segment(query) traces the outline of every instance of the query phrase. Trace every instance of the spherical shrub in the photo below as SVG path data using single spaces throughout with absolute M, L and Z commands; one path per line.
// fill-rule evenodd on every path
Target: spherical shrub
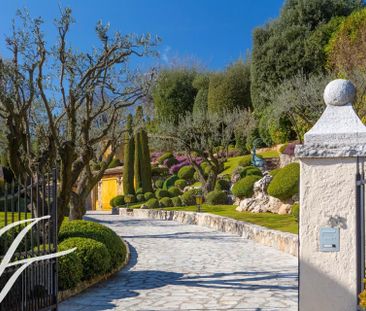
M 240 198 L 250 198 L 253 194 L 253 189 L 254 183 L 260 179 L 262 178 L 259 176 L 254 175 L 250 175 L 243 178 L 236 182 L 233 187 L 232 190 L 233 195 Z
M 174 165 L 179 163 L 177 159 L 173 157 L 167 159 L 162 163 L 169 168 Z
M 193 179 L 193 176 L 195 172 L 195 169 L 191 166 L 183 166 L 178 172 L 178 176 L 180 179 L 191 180 Z
M 146 192 L 144 195 L 144 199 L 147 201 L 152 198 L 155 198 L 155 194 L 151 192 Z
M 163 189 L 158 189 L 157 191 L 156 189 L 155 196 L 156 198 L 160 200 L 161 198 L 166 197 L 170 197 L 170 195 L 168 191 Z
M 198 191 L 199 190 L 193 189 L 188 191 L 187 191 L 182 194 L 181 199 L 183 204 L 188 206 L 191 205 L 195 205 L 196 203 L 196 195 Z
M 178 188 L 183 191 L 183 190 L 187 185 L 187 181 L 183 179 L 179 179 L 175 181 L 174 185 Z
M 299 211 L 300 207 L 298 203 L 294 203 L 291 208 L 291 214 L 295 219 L 297 223 L 299 220 Z
M 157 179 L 155 182 L 155 187 L 159 189 L 163 188 L 164 180 L 162 179 Z
M 134 203 L 136 202 L 136 198 L 135 195 L 131 194 L 126 194 L 124 197 L 124 199 L 125 203 L 129 204 Z M 136 194 L 139 195 L 143 193 L 141 193 Z
M 181 190 L 180 192 L 179 188 L 175 187 L 170 187 L 168 191 L 170 195 L 170 197 L 175 197 L 181 195 Z
M 208 204 L 213 205 L 226 204 L 228 200 L 228 196 L 227 195 L 224 191 L 215 190 L 210 192 L 209 192 L 206 197 L 206 200 Z
M 229 191 L 230 189 L 230 182 L 227 180 L 224 179 L 220 179 L 216 181 L 215 190 L 220 191 Z
M 81 280 L 83 276 L 83 266 L 80 258 L 76 252 L 73 252 L 65 256 L 58 257 L 58 284 L 60 290 L 65 290 L 74 288 Z M 58 244 L 58 251 L 65 251 L 69 249 L 69 247 L 63 243 Z
M 172 207 L 173 205 L 172 200 L 170 199 L 171 198 L 165 197 L 159 200 L 159 202 L 161 207 Z
M 140 194 L 136 195 L 136 198 L 137 202 L 141 202 L 145 201 L 145 199 L 144 194 Z
M 159 202 L 156 198 L 152 198 L 148 200 L 145 204 L 148 208 L 152 209 L 155 208 L 159 208 Z
M 196 181 L 200 181 L 200 175 L 198 171 L 195 171 L 194 176 L 193 174 L 193 179 Z M 207 174 L 206 174 L 203 172 L 204 177 L 207 178 Z
M 123 195 L 117 195 L 117 196 L 111 199 L 110 204 L 113 207 L 121 206 L 125 204 L 124 197 Z
M 82 280 L 87 280 L 92 278 L 98 275 L 102 275 L 108 271 L 111 265 L 111 257 L 109 252 L 104 244 L 93 239 L 87 238 L 74 237 L 64 240 L 61 244 L 63 248 L 70 249 L 75 247 L 77 248 L 75 251 L 77 255 L 80 259 L 82 264 Z
M 158 162 L 159 164 L 163 164 L 165 160 L 169 158 L 173 158 L 174 157 L 172 153 L 171 152 L 167 152 L 163 154 L 158 158 Z
M 174 197 L 170 200 L 172 200 L 172 203 L 174 207 L 179 207 L 183 205 L 182 202 L 181 198 L 177 196 L 178 197 Z
M 125 259 L 126 255 L 126 249 L 121 239 L 114 231 L 107 227 L 101 224 L 93 222 L 82 220 L 75 220 L 73 221 L 64 221 L 60 229 L 58 238 L 60 242 L 72 237 L 80 237 L 89 238 L 93 239 L 102 243 L 106 246 L 111 257 L 111 265 L 109 270 L 117 267 L 121 265 Z
M 167 190 L 174 185 L 175 181 L 179 180 L 177 175 L 173 175 L 171 176 L 165 180 L 164 184 L 163 185 L 163 189 L 166 190 Z
M 167 167 L 152 167 L 151 172 L 153 177 L 154 176 L 166 176 L 168 174 L 169 170 Z
M 281 200 L 285 200 L 290 198 L 299 192 L 300 167 L 298 163 L 290 163 L 290 164 L 282 168 L 273 178 L 269 185 L 267 190 L 268 194 Z
M 277 168 L 275 169 L 270 171 L 269 174 L 270 175 L 273 177 L 277 175 L 276 174 L 281 170 L 281 168 Z
M 137 189 L 135 193 L 137 194 L 135 195 L 139 194 L 143 194 L 143 190 L 141 187 Z

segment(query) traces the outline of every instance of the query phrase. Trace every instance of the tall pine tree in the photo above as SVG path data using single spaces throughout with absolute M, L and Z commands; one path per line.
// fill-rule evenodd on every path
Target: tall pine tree
M 133 120 L 131 114 L 128 114 L 127 125 L 125 137 L 124 154 L 124 160 L 123 183 L 123 194 L 135 194 L 134 183 L 134 152 L 135 146 L 132 125 Z

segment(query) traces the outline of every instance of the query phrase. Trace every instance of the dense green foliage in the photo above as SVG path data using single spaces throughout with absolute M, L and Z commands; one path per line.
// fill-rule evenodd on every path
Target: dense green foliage
M 168 120 L 176 123 L 179 117 L 184 115 L 188 111 L 192 111 L 194 101 L 197 91 L 193 86 L 192 83 L 196 75 L 196 71 L 188 68 L 175 68 L 171 69 L 166 69 L 161 71 L 155 85 L 152 94 L 154 102 L 155 112 L 157 119 L 162 120 Z
M 295 218 L 297 222 L 299 221 L 299 217 L 300 207 L 298 203 L 296 203 L 292 205 L 291 210 L 291 215 Z
M 163 189 L 159 189 L 157 190 L 156 190 L 155 194 L 156 198 L 160 200 L 162 198 L 166 197 L 170 197 L 170 194 L 168 190 Z
M 172 188 L 171 186 L 168 190 L 168 191 L 170 195 L 170 197 L 175 197 L 181 195 L 181 192 L 179 188 L 174 186 Z
M 155 186 L 158 190 L 159 189 L 163 188 L 164 182 L 164 180 L 162 179 L 157 179 L 155 182 Z
M 165 153 L 161 155 L 158 159 L 158 163 L 162 165 L 163 164 L 165 160 L 172 158 L 174 158 L 174 155 L 170 152 L 165 152 Z
M 124 196 L 124 200 L 126 204 L 128 204 L 135 203 L 136 201 L 136 196 L 132 194 L 128 194 Z M 141 193 L 136 194 L 139 195 L 143 193 Z
M 163 176 L 168 175 L 169 171 L 170 170 L 166 167 L 161 167 L 155 166 L 151 168 L 152 172 L 152 176 L 159 176 L 159 177 Z
M 191 166 L 183 166 L 183 167 L 179 169 L 178 174 L 179 179 L 190 180 L 194 179 L 193 178 L 194 172 L 195 174 L 195 169 Z
M 164 190 L 168 190 L 170 187 L 174 186 L 175 182 L 179 179 L 177 175 L 173 175 L 171 176 L 165 180 L 164 185 L 163 183 L 163 188 Z
M 179 188 L 179 189 L 183 191 L 184 187 L 188 186 L 187 185 L 187 181 L 183 179 L 179 179 L 175 181 L 174 185 Z
M 141 130 L 139 134 L 140 141 L 142 154 L 140 158 L 141 160 L 141 180 L 143 191 L 144 193 L 152 191 L 152 175 L 151 170 L 150 153 L 148 143 L 148 138 L 147 133 L 145 130 Z
M 250 175 L 243 178 L 236 182 L 233 187 L 232 190 L 233 195 L 240 198 L 250 198 L 253 194 L 253 187 L 255 182 L 257 181 L 262 177 L 254 175 Z
M 83 267 L 82 262 L 80 257 L 75 251 L 67 255 L 59 257 L 58 262 L 58 285 L 60 290 L 65 290 L 73 288 L 80 282 L 83 276 Z M 58 246 L 58 251 L 65 251 L 69 249 L 69 245 L 62 242 Z M 64 241 L 67 242 L 68 240 Z
M 171 198 L 167 197 L 164 197 L 160 199 L 159 202 L 160 206 L 163 207 L 172 207 L 173 205 Z
M 112 230 L 105 226 L 100 224 L 88 221 L 82 220 L 77 220 L 73 221 L 64 221 L 61 227 L 58 238 L 60 242 L 72 237 L 77 237 L 88 238 L 93 239 L 102 243 L 106 246 L 109 253 L 111 257 L 111 264 L 108 270 L 115 268 L 122 264 L 124 260 L 126 255 L 126 251 L 125 246 L 122 241 L 120 237 Z
M 174 207 L 182 206 L 183 202 L 182 204 L 182 201 L 180 197 L 174 197 L 170 200 L 172 200 L 172 203 Z
M 155 198 L 155 194 L 151 192 L 146 192 L 144 195 L 144 199 L 147 201 L 152 198 Z
M 98 275 L 101 275 L 105 273 L 110 269 L 111 265 L 111 257 L 105 245 L 105 244 L 89 238 L 74 237 L 66 239 L 61 243 L 62 247 L 67 249 L 76 248 L 75 253 L 80 258 L 82 266 L 82 276 L 81 280 L 88 280 Z M 68 283 L 71 283 L 70 278 Z
M 246 166 L 245 168 L 244 166 L 240 172 L 240 177 L 243 178 L 250 175 L 262 176 L 262 171 L 258 168 L 254 166 Z
M 290 164 L 282 168 L 273 178 L 269 185 L 267 190 L 268 194 L 281 200 L 285 200 L 290 198 L 299 192 L 300 167 L 299 163 L 290 163 Z
M 127 120 L 127 124 L 125 136 L 124 155 L 123 178 L 123 194 L 135 194 L 134 183 L 134 149 L 135 145 L 134 140 L 132 128 L 132 123 L 133 121 L 130 113 Z
M 152 198 L 148 200 L 145 204 L 148 208 L 159 208 L 159 202 L 156 198 Z
M 230 182 L 228 180 L 222 179 L 220 179 L 216 181 L 215 190 L 218 191 L 229 191 L 230 189 Z
M 231 65 L 223 72 L 212 74 L 209 80 L 208 103 L 208 111 L 219 113 L 225 110 L 232 110 L 235 108 L 246 108 L 251 107 L 250 88 L 250 64 L 240 60 Z
M 185 205 L 195 205 L 196 203 L 196 198 L 197 190 L 193 189 L 191 190 L 189 190 L 183 193 L 181 197 L 182 203 Z
M 124 196 L 122 195 L 117 195 L 117 196 L 111 199 L 110 204 L 113 207 L 121 206 L 125 204 Z
M 223 191 L 218 190 L 214 190 L 214 191 L 209 192 L 206 197 L 206 202 L 211 205 L 214 205 L 227 204 L 228 198 L 227 194 Z
M 144 194 L 140 193 L 142 194 L 137 194 L 136 197 L 136 201 L 139 202 L 144 202 L 145 201 L 145 197 Z
M 198 113 L 202 111 L 207 111 L 208 107 L 208 99 L 209 79 L 209 75 L 205 73 L 201 73 L 203 74 L 198 74 L 193 81 L 192 85 L 197 91 L 197 93 L 194 102 L 193 109 L 193 113 Z
M 141 159 L 140 159 L 142 152 L 142 150 L 139 137 L 139 132 L 136 132 L 134 138 L 135 145 L 134 150 L 134 173 L 135 189 L 142 188 L 141 173 L 141 165 L 140 167 Z

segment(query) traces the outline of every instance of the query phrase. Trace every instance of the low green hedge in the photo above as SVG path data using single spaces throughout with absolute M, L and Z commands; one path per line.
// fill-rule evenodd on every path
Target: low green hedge
M 147 201 L 152 198 L 155 198 L 155 194 L 151 192 L 146 192 L 144 195 L 144 199 Z
M 162 198 L 166 197 L 170 197 L 170 192 L 169 194 L 168 190 L 162 189 L 158 189 L 157 191 L 156 189 L 155 196 L 156 198 L 160 200 Z
M 76 220 L 72 221 L 64 221 L 60 229 L 59 236 L 59 242 L 62 242 L 67 239 L 74 237 L 90 238 L 102 243 L 106 246 L 111 258 L 110 263 L 109 271 L 117 267 L 122 264 L 125 259 L 126 255 L 126 248 L 121 239 L 114 231 L 107 227 L 98 223 L 82 220 Z
M 250 198 L 253 194 L 253 189 L 254 183 L 260 179 L 262 178 L 259 176 L 254 175 L 250 175 L 241 179 L 235 183 L 232 189 L 232 192 L 234 196 L 241 198 Z
M 159 202 L 156 198 L 152 198 L 148 200 L 145 204 L 148 208 L 159 208 L 160 204 L 159 206 Z
M 246 166 L 245 168 L 244 166 L 240 172 L 241 179 L 247 176 L 252 175 L 262 176 L 262 171 L 258 168 L 254 166 Z
M 273 177 L 275 177 L 277 173 L 281 170 L 281 168 L 277 168 L 275 169 L 270 171 L 269 174 L 270 175 Z
M 224 179 L 220 179 L 216 181 L 215 190 L 220 191 L 229 191 L 230 189 L 230 182 L 227 180 Z
M 290 163 L 290 164 L 282 168 L 273 178 L 269 185 L 267 190 L 268 194 L 281 200 L 285 200 L 290 198 L 299 192 L 300 167 L 298 163 Z
M 136 203 L 136 199 L 137 200 L 135 195 L 131 194 L 127 194 L 124 196 L 124 200 L 126 204 Z M 143 193 L 141 193 L 136 194 L 139 195 Z
M 188 165 L 190 166 L 185 166 L 179 169 L 178 174 L 179 179 L 192 180 L 195 172 L 195 170 L 192 166 Z
M 179 188 L 177 187 L 170 187 L 168 191 L 170 195 L 170 197 L 175 197 L 181 195 L 181 192 Z
M 193 189 L 185 192 L 181 195 L 181 199 L 183 204 L 188 206 L 197 204 L 196 203 L 196 198 L 197 190 Z
M 157 179 L 155 182 L 155 187 L 159 189 L 163 188 L 164 182 L 164 180 L 162 179 Z
M 172 158 L 175 156 L 170 152 L 166 152 L 158 158 L 158 162 L 159 164 L 163 164 L 166 159 Z
M 75 251 L 67 255 L 59 257 L 58 262 L 58 284 L 60 290 L 65 290 L 73 288 L 82 280 L 83 274 L 83 267 L 81 259 Z M 58 246 L 58 251 L 65 251 L 70 249 L 68 243 L 60 243 Z
M 180 197 L 174 197 L 170 200 L 172 200 L 172 203 L 174 207 L 179 207 L 183 205 L 182 201 Z
M 165 181 L 162 188 L 165 190 L 167 190 L 171 187 L 174 186 L 176 180 L 177 181 L 179 179 L 177 175 L 173 175 L 171 176 L 165 180 Z
M 80 258 L 82 266 L 82 275 L 81 280 L 88 280 L 96 276 L 104 274 L 110 269 L 111 265 L 111 257 L 104 243 L 88 238 L 72 237 L 64 240 L 60 245 L 62 248 L 69 249 L 76 247 L 75 254 Z
M 227 204 L 228 198 L 227 194 L 223 191 L 219 190 L 215 190 L 210 192 L 209 192 L 206 197 L 206 202 L 211 205 L 218 205 Z
M 179 179 L 175 181 L 174 185 L 180 189 L 182 192 L 183 190 L 187 185 L 187 181 L 183 179 Z
M 292 206 L 291 211 L 292 216 L 296 219 L 296 222 L 300 221 L 299 220 L 299 211 L 300 207 L 298 203 L 294 203 Z
M 136 198 L 137 202 L 144 202 L 145 201 L 145 197 L 144 194 L 140 194 L 136 195 Z
M 139 194 L 143 194 L 143 190 L 141 187 L 137 189 L 135 193 L 137 194 L 135 195 Z
M 243 159 L 239 161 L 239 166 L 245 167 L 250 166 L 251 166 L 251 155 L 245 155 L 247 156 L 243 156 Z
M 123 195 L 117 195 L 117 196 L 111 199 L 110 202 L 111 207 L 115 207 L 124 205 L 125 204 L 124 197 Z
M 152 167 L 151 170 L 152 176 L 164 176 L 168 175 L 169 171 L 170 170 L 166 167 Z
M 172 207 L 173 205 L 172 200 L 170 198 L 166 197 L 165 197 L 159 200 L 159 202 L 160 206 L 163 207 Z

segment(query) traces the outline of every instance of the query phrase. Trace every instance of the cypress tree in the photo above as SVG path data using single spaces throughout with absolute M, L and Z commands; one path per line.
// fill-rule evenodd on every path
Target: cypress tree
M 135 117 L 135 128 L 136 128 L 134 141 L 135 139 L 135 147 L 134 154 L 135 152 L 134 161 L 134 170 L 135 184 L 135 188 L 136 190 L 142 187 L 141 174 L 141 159 L 142 151 L 141 144 L 139 136 L 143 119 L 143 115 L 142 108 L 141 106 L 138 106 L 136 110 Z
M 127 125 L 125 137 L 124 156 L 124 160 L 123 183 L 123 190 L 124 194 L 135 194 L 134 183 L 134 152 L 135 146 L 132 128 L 132 114 L 128 114 Z
M 142 188 L 144 193 L 153 191 L 152 186 L 151 165 L 149 148 L 148 143 L 148 139 L 147 132 L 143 129 L 142 129 L 139 134 L 140 143 L 141 149 L 140 165 L 141 169 L 141 178 Z

